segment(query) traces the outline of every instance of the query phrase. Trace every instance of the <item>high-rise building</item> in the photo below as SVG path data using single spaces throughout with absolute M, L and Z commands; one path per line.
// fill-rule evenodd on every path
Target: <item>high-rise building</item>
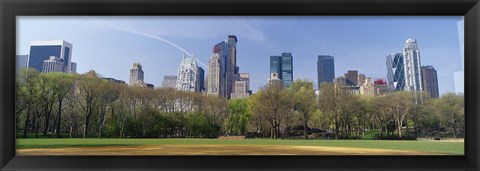
M 177 76 L 176 87 L 177 90 L 194 92 L 199 90 L 201 88 L 198 88 L 199 82 L 199 78 L 198 74 L 199 70 L 194 56 L 188 56 L 184 54 L 182 61 L 178 68 L 178 72 Z
M 197 83 L 196 88 L 196 92 L 205 92 L 205 72 L 203 68 L 199 66 L 197 66 L 197 74 L 196 85 Z
M 411 39 L 406 40 L 406 42 L 403 49 L 403 58 L 405 77 L 405 89 L 403 90 L 409 91 L 413 91 L 417 92 L 422 90 L 422 81 L 420 69 L 421 63 L 420 56 L 420 52 L 417 43 L 416 39 L 415 39 L 409 38 Z
M 64 66 L 64 61 L 58 57 L 54 56 L 50 56 L 48 60 L 44 60 L 43 65 L 42 73 L 59 72 L 63 72 Z
M 63 65 L 62 72 L 71 72 L 71 68 L 72 44 L 62 40 L 56 40 L 52 41 L 34 41 L 30 42 L 30 51 L 28 60 L 27 67 L 37 69 L 39 72 L 43 70 L 43 63 L 45 60 L 49 60 L 50 56 L 55 56 L 63 60 Z
M 231 95 L 233 91 L 235 79 L 236 71 L 237 68 L 236 63 L 237 58 L 236 53 L 236 49 L 237 43 L 238 41 L 236 36 L 234 35 L 229 35 L 226 43 L 227 45 L 227 49 L 226 55 L 227 53 L 226 64 L 226 75 L 225 79 L 226 83 L 226 95 L 229 100 Z
M 432 98 L 439 98 L 438 80 L 437 76 L 437 72 L 433 66 L 422 66 L 421 68 L 422 82 L 423 90 L 427 92 Z
M 282 78 L 281 78 L 284 82 L 284 86 L 289 88 L 293 81 L 293 60 L 292 53 L 282 53 L 282 75 L 281 73 Z
M 144 84 L 144 72 L 140 63 L 134 63 L 130 71 L 130 74 L 129 85 L 134 86 L 143 86 Z
M 210 72 L 207 78 L 207 94 L 217 94 L 224 97 L 230 99 L 231 94 L 234 90 L 234 86 L 236 79 L 238 76 L 238 68 L 236 65 L 237 60 L 237 56 L 236 52 L 238 39 L 235 35 L 229 35 L 227 40 L 219 43 L 214 46 L 212 50 L 214 54 L 218 54 L 218 60 L 212 62 L 216 62 L 217 71 L 219 76 L 214 78 L 210 78 Z M 210 87 L 209 91 L 209 85 L 214 86 L 218 81 L 217 91 L 213 91 L 214 87 Z M 214 81 L 214 84 L 210 84 L 209 81 Z M 209 64 L 209 71 L 210 69 L 210 62 Z
M 293 57 L 291 53 L 285 52 L 280 56 L 271 56 L 270 59 L 270 74 L 275 73 L 277 73 L 279 79 L 283 80 L 284 87 L 290 87 L 293 81 Z
M 73 73 L 77 73 L 77 63 L 75 62 L 71 62 L 71 68 L 70 72 Z
M 225 97 L 224 92 L 224 88 L 225 88 L 224 84 L 224 80 L 225 80 L 222 74 L 223 72 L 224 74 L 224 68 L 222 65 L 222 61 L 220 57 L 219 50 L 214 49 L 214 53 L 211 57 L 209 61 L 209 64 L 207 80 L 207 94 L 210 95 L 215 95 L 223 97 Z
M 22 69 L 27 67 L 28 55 L 16 55 L 16 73 L 19 73 Z
M 330 83 L 332 83 L 334 78 L 335 78 L 334 61 L 334 57 L 333 56 L 325 55 L 319 55 L 318 58 L 317 65 L 318 85 L 318 89 L 320 90 L 321 83 L 325 82 Z
M 346 81 L 346 85 L 353 86 L 358 86 L 358 71 L 356 70 L 348 70 L 346 74 L 345 75 Z
M 462 69 L 461 71 L 454 72 L 455 93 L 459 94 L 463 94 L 464 92 L 464 49 L 464 18 L 463 16 L 461 20 L 457 22 L 457 25 L 458 33 L 461 59 Z
M 176 86 L 177 76 L 175 75 L 165 75 L 163 80 L 162 83 L 162 88 L 175 88 Z
M 387 74 L 388 84 L 391 90 L 396 91 L 400 91 L 404 90 L 405 86 L 405 74 L 404 69 L 403 54 L 401 53 L 392 53 L 387 56 L 386 64 L 387 66 Z

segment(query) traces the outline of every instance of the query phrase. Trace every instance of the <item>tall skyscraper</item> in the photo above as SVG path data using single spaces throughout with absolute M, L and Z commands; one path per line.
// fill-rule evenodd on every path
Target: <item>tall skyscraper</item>
M 236 35 L 229 35 L 226 44 L 227 42 L 227 46 L 226 71 L 226 79 L 225 77 L 226 83 L 226 95 L 229 100 L 231 95 L 233 91 L 234 82 L 236 81 L 235 78 L 236 71 L 236 58 L 237 60 L 236 51 L 237 42 L 238 42 Z
M 457 25 L 458 33 L 461 59 L 462 69 L 461 71 L 454 72 L 454 73 L 455 93 L 459 94 L 463 94 L 464 92 L 464 49 L 464 18 L 463 16 L 461 20 L 457 22 Z
M 16 55 L 16 73 L 19 73 L 22 69 L 27 67 L 28 55 Z
M 177 90 L 186 91 L 197 92 L 201 90 L 199 86 L 200 82 L 200 76 L 198 76 L 199 72 L 200 72 L 204 69 L 199 69 L 199 67 L 198 67 L 194 56 L 188 56 L 184 54 L 182 61 L 178 68 L 178 72 L 177 76 L 176 87 Z
M 356 70 L 348 70 L 346 74 L 345 75 L 346 81 L 346 85 L 353 86 L 358 86 L 358 71 Z
M 165 74 L 164 79 L 162 83 L 162 88 L 175 88 L 176 86 L 177 76 L 175 75 L 166 75 Z
M 222 61 L 219 54 L 220 50 L 218 48 L 216 51 L 214 47 L 214 53 L 211 57 L 209 61 L 208 75 L 207 78 L 207 94 L 210 95 L 215 95 L 225 97 L 224 92 L 224 87 L 225 89 L 224 83 L 225 77 L 223 77 L 222 73 L 224 73 L 224 68 L 222 64 Z
M 43 65 L 42 73 L 59 72 L 63 72 L 64 66 L 64 61 L 58 57 L 54 56 L 50 56 L 48 60 L 44 60 Z
M 28 60 L 28 64 L 27 67 L 37 69 L 40 73 L 43 69 L 43 63 L 45 60 L 49 60 L 50 56 L 55 56 L 63 60 L 63 65 L 62 72 L 71 72 L 71 66 L 72 44 L 69 43 L 63 40 L 54 40 L 52 41 L 34 41 L 30 42 L 30 52 Z
M 416 39 L 411 38 L 407 40 L 404 46 L 403 51 L 405 79 L 405 90 L 408 91 L 421 91 L 422 87 L 420 67 L 421 66 L 420 53 L 417 43 Z
M 387 66 L 387 74 L 388 84 L 391 90 L 396 91 L 400 91 L 404 90 L 405 84 L 405 74 L 404 69 L 403 54 L 401 53 L 392 53 L 387 56 L 386 64 Z
M 293 57 L 291 53 L 285 52 L 281 54 L 283 55 L 281 56 L 271 56 L 270 59 L 270 74 L 275 73 L 277 73 L 279 79 L 283 80 L 284 87 L 290 87 L 293 81 Z
M 293 81 L 293 58 L 291 53 L 282 53 L 282 72 L 281 77 L 282 75 L 282 80 L 284 80 L 284 86 L 289 88 Z
M 197 71 L 196 88 L 196 92 L 204 92 L 205 90 L 205 72 L 203 68 L 199 66 L 197 66 Z
M 317 66 L 318 84 L 318 88 L 320 91 L 320 87 L 323 82 L 332 83 L 334 78 L 335 78 L 334 61 L 334 57 L 333 56 L 325 55 L 319 55 L 318 57 Z
M 437 73 L 437 72 L 433 66 L 429 65 L 430 66 L 423 66 L 421 67 L 422 81 L 423 90 L 427 92 L 432 98 L 439 98 L 438 80 Z
M 140 63 L 134 63 L 130 71 L 130 74 L 129 85 L 134 86 L 143 86 L 144 84 L 144 72 Z

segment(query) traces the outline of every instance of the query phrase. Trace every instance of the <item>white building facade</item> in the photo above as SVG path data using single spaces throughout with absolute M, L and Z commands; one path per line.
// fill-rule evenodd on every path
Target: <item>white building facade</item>
M 405 78 L 405 90 L 408 91 L 420 91 L 422 90 L 422 86 L 421 69 L 420 71 L 421 66 L 420 53 L 416 40 L 411 38 L 407 40 L 404 46 L 403 51 L 403 59 Z
M 64 66 L 64 61 L 58 57 L 54 56 L 50 56 L 48 60 L 44 60 L 43 65 L 42 73 L 59 72 L 63 72 Z
M 194 56 L 188 56 L 184 54 L 182 61 L 178 68 L 176 86 L 176 90 L 196 92 L 197 80 L 197 75 L 198 67 Z

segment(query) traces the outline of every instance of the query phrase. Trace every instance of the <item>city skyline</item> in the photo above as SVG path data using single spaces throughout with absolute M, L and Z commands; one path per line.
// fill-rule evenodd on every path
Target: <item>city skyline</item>
M 159 36 L 177 44 L 196 56 L 200 60 L 199 65 L 207 71 L 212 46 L 219 42 L 225 40 L 226 35 L 236 35 L 242 40 L 238 42 L 236 60 L 241 72 L 251 73 L 250 86 L 254 92 L 261 86 L 266 84 L 269 77 L 269 57 L 286 52 L 291 52 L 293 57 L 294 79 L 307 79 L 317 84 L 317 55 L 330 55 L 335 57 L 335 78 L 349 70 L 355 70 L 373 78 L 387 78 L 387 70 L 385 66 L 386 56 L 390 53 L 401 51 L 405 40 L 412 37 L 417 39 L 422 55 L 422 64 L 434 65 L 437 70 L 438 75 L 440 94 L 447 92 L 454 92 L 453 72 L 462 70 L 458 42 L 457 23 L 462 17 L 286 17 L 281 20 L 277 17 L 139 17 L 19 17 L 17 55 L 28 55 L 28 42 L 39 40 L 65 40 L 75 45 L 72 57 L 72 61 L 78 62 L 77 73 L 84 73 L 91 69 L 96 71 L 104 76 L 122 80 L 128 80 L 128 71 L 133 63 L 144 63 L 145 81 L 160 86 L 164 75 L 176 75 L 176 68 L 181 61 L 182 51 L 177 48 L 166 43 L 155 39 L 122 30 L 105 23 L 109 23 L 119 27 Z M 374 29 L 378 29 L 369 24 L 379 25 L 393 22 L 418 24 L 416 30 L 402 30 L 401 26 L 396 30 L 387 33 L 392 36 L 377 42 L 379 36 L 373 36 L 358 34 L 358 30 L 350 29 L 342 30 L 344 35 L 338 33 L 332 29 L 325 31 L 312 32 L 312 27 L 323 22 L 331 23 L 332 28 L 351 25 L 362 21 L 367 21 L 367 26 Z M 56 29 L 51 30 L 51 24 L 62 22 L 71 22 L 76 20 L 75 31 L 82 32 L 79 28 L 84 28 L 91 36 L 76 37 L 67 32 Z M 231 18 L 238 20 L 238 28 L 222 29 L 216 29 L 205 25 L 228 23 Z M 185 25 L 198 25 L 200 29 L 185 29 L 181 27 L 174 31 L 166 27 L 160 27 L 161 23 L 171 23 L 175 26 L 181 25 L 182 20 Z M 34 28 L 42 34 L 32 35 L 28 26 L 38 25 Z M 280 24 L 287 24 L 285 28 L 271 31 L 267 28 L 274 28 Z M 111 36 L 120 36 L 119 44 L 107 38 Z M 428 28 L 442 25 L 442 29 L 429 30 Z M 160 24 L 146 25 L 147 21 L 153 21 Z M 280 34 L 292 33 L 284 31 L 293 31 L 294 35 L 288 36 Z M 373 43 L 357 44 L 366 40 Z M 308 39 L 314 39 L 313 43 L 309 41 L 301 41 Z M 300 22 L 300 27 L 291 27 Z M 155 28 L 166 28 L 155 32 Z M 306 32 L 301 34 L 296 31 L 302 31 Z M 134 23 L 140 23 L 138 28 Z M 372 32 L 368 29 L 363 32 Z

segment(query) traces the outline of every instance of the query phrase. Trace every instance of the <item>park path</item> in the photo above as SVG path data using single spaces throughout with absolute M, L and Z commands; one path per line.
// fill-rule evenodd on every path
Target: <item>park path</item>
M 270 145 L 200 145 L 183 144 L 179 145 L 154 145 L 132 146 L 117 146 L 95 147 L 57 148 L 43 148 L 17 149 L 17 154 L 20 155 L 99 155 L 172 155 L 441 155 L 443 154 L 430 153 L 417 151 L 399 150 L 376 149 L 337 147 L 313 146 Z

